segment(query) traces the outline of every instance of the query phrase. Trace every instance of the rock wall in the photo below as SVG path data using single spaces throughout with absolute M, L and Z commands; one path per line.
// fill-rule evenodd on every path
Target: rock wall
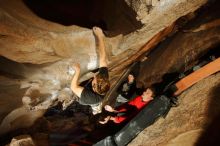
M 155 33 L 165 28 L 178 19 L 177 15 L 181 14 L 185 15 L 195 11 L 197 9 L 207 2 L 206 0 L 196 0 L 189 2 L 186 0 L 145 0 L 127 0 L 126 2 L 135 10 L 138 15 L 138 19 L 145 25 L 143 27 L 134 33 L 129 34 L 125 36 L 123 44 L 120 47 L 120 49 L 128 49 L 126 48 L 134 49 L 134 48 L 142 46 L 145 42 L 155 35 Z
M 174 75 L 179 74 L 188 70 L 194 66 L 199 60 L 209 52 L 217 52 L 220 41 L 219 35 L 220 31 L 220 22 L 218 22 L 220 19 L 219 2 L 217 2 L 212 5 L 205 7 L 197 13 L 197 16 L 182 27 L 181 27 L 177 33 L 172 36 L 168 37 L 165 41 L 161 42 L 148 56 L 148 60 L 141 65 L 140 69 L 140 73 L 147 73 L 138 77 L 139 82 L 139 86 L 143 85 L 146 87 L 155 83 L 159 83 L 168 79 L 166 79 L 169 75 L 173 74 L 173 78 L 178 77 Z M 181 18 L 177 23 L 177 24 L 181 25 L 185 23 Z M 172 79 L 172 77 L 170 81 L 174 79 Z
M 26 6 L 23 0 L 0 0 L 0 53 L 1 59 L 0 63 L 1 79 L 0 87 L 1 103 L 5 106 L 1 106 L 0 111 L 1 122 L 0 129 L 2 129 L 0 135 L 19 128 L 29 127 L 38 117 L 42 116 L 45 110 L 59 101 L 63 102 L 65 108 L 73 99 L 73 95 L 69 88 L 69 84 L 72 77 L 71 71 L 69 67 L 74 62 L 80 62 L 82 69 L 82 75 L 86 74 L 90 70 L 97 68 L 97 64 L 98 56 L 96 50 L 96 42 L 92 30 L 76 26 L 65 26 L 40 18 Z M 141 29 L 125 35 L 119 35 L 112 37 L 106 37 L 107 52 L 109 60 L 110 67 L 115 66 L 120 66 L 122 62 L 129 60 L 132 56 L 136 56 L 134 60 L 143 54 L 138 53 L 140 47 L 147 43 L 153 36 L 158 35 L 155 39 L 154 44 L 149 45 L 149 50 L 162 40 L 167 35 L 172 32 L 172 28 L 170 31 L 162 31 L 167 27 L 171 25 L 180 17 L 194 11 L 206 3 L 208 0 L 195 0 L 189 3 L 187 0 L 181 0 L 177 1 L 171 0 L 164 0 L 159 2 L 150 12 L 145 15 L 145 8 L 141 11 L 134 9 L 139 17 L 139 19 L 143 25 Z M 132 62 L 128 61 L 121 69 L 122 70 Z M 111 77 L 115 76 L 114 72 L 111 72 Z M 81 79 L 89 78 L 91 76 L 85 76 Z M 24 117 L 27 122 L 22 122 Z M 36 116 L 32 116 L 34 111 Z M 142 17 L 142 11 L 144 14 Z M 11 116 L 16 115 L 17 117 Z

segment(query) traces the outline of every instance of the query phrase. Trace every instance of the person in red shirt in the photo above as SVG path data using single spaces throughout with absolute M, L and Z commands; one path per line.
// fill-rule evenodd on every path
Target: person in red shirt
M 147 88 L 142 94 L 141 96 L 138 96 L 131 100 L 115 108 L 115 109 L 110 106 L 111 105 L 107 105 L 104 107 L 106 111 L 113 113 L 116 115 L 110 116 L 105 117 L 103 121 L 99 121 L 99 123 L 104 124 L 105 124 L 109 121 L 113 121 L 113 122 L 118 124 L 123 123 L 130 120 L 131 119 L 135 116 L 136 116 L 138 112 L 146 106 L 153 99 L 155 95 L 154 90 L 153 88 Z

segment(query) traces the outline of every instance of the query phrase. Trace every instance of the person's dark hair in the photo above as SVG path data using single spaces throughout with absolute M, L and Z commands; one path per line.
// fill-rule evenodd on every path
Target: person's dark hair
M 129 72 L 129 73 L 127 77 L 130 75 L 131 75 L 135 78 L 133 79 L 136 80 L 136 76 L 135 76 L 134 72 Z
M 142 93 L 148 89 L 150 89 L 153 93 L 153 97 L 156 97 L 157 95 L 156 88 L 152 86 L 145 88 L 142 90 Z
M 130 71 L 128 75 L 132 75 L 135 79 L 136 77 L 133 71 L 131 71 L 131 73 Z
M 96 75 L 97 84 L 95 85 L 96 91 L 98 94 L 103 95 L 107 93 L 110 88 L 110 83 L 108 77 L 103 76 L 99 74 Z
M 156 91 L 155 87 L 152 86 L 147 88 L 150 89 L 153 93 L 153 97 L 157 96 L 156 95 Z

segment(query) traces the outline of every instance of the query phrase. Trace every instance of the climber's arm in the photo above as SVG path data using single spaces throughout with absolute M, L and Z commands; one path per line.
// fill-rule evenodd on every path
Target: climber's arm
M 80 65 L 78 64 L 74 64 L 73 67 L 75 69 L 75 73 L 71 83 L 71 90 L 79 97 L 80 97 L 82 92 L 84 88 L 80 86 L 79 85 L 78 81 L 80 76 Z
M 99 67 L 107 67 L 107 60 L 105 48 L 104 37 L 104 33 L 103 35 L 102 29 L 101 29 L 98 27 L 93 27 L 93 31 L 96 36 L 98 41 L 99 57 Z

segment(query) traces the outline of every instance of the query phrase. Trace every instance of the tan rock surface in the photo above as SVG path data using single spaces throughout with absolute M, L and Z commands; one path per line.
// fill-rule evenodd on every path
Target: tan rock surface
M 181 16 L 183 16 L 191 12 L 193 12 L 208 1 L 204 0 L 194 0 L 190 2 L 186 0 L 159 0 L 161 1 L 155 0 L 145 0 L 147 1 L 139 0 L 126 0 L 127 3 L 136 11 L 138 19 L 145 25 L 139 30 L 135 33 L 133 33 L 126 35 L 123 44 L 119 47 L 123 49 L 130 48 L 132 49 L 138 47 L 143 46 L 144 43 L 155 35 L 155 33 L 165 28 L 170 25 L 170 23 L 175 21 L 178 19 L 177 15 L 181 14 L 185 14 Z
M 32 139 L 29 135 L 21 135 L 19 136 L 18 136 L 12 139 L 11 143 L 8 145 L 6 146 L 36 146 Z
M 90 70 L 97 68 L 98 61 L 98 56 L 96 50 L 96 42 L 92 31 L 89 29 L 73 26 L 68 27 L 45 20 L 39 17 L 28 8 L 22 0 L 0 0 L 0 57 L 0 63 L 1 73 L 4 78 L 1 83 L 0 90 L 1 99 L 5 102 L 10 102 L 10 104 L 4 104 L 1 114 L 1 125 L 3 125 L 4 132 L 8 132 L 15 129 L 29 126 L 41 115 L 44 110 L 55 104 L 57 100 L 63 101 L 64 98 L 69 104 L 73 95 L 69 88 L 69 84 L 72 76 L 69 72 L 69 68 L 73 62 L 80 62 L 82 69 L 82 75 L 86 74 Z M 196 10 L 208 1 L 206 0 L 195 0 L 189 3 L 187 0 L 165 0 L 158 2 L 154 1 L 151 5 L 156 7 L 150 13 L 143 16 L 139 15 L 142 11 L 137 12 L 144 26 L 139 30 L 123 36 L 119 35 L 112 38 L 106 38 L 107 50 L 109 60 L 109 64 L 121 65 L 121 62 L 128 60 L 130 56 L 135 56 L 138 52 L 140 48 L 159 32 L 174 23 L 178 18 Z M 22 123 L 24 117 L 31 117 L 30 122 Z M 4 83 L 9 81 L 11 83 L 5 89 Z M 36 116 L 32 116 L 30 111 L 37 112 Z M 155 42 L 159 43 L 163 37 Z M 90 78 L 85 75 L 83 79 Z M 17 119 L 19 124 L 10 125 L 16 123 Z M 128 62 L 125 67 L 131 63 L 132 62 Z M 17 115 L 17 117 L 10 116 Z M 22 111 L 24 113 L 18 113 Z
M 202 134 L 203 130 L 199 129 L 195 130 L 188 131 L 179 135 L 175 138 L 170 141 L 166 146 L 193 146 L 195 145 L 197 140 L 198 140 L 200 135 Z

